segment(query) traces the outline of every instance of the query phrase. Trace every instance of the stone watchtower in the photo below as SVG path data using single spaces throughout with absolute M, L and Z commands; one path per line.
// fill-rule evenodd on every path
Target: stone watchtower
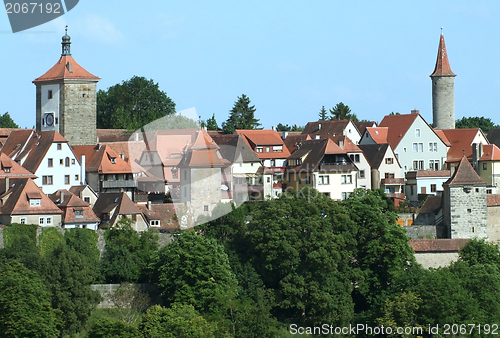
M 486 189 L 487 183 L 478 175 L 465 156 L 461 161 L 455 172 L 449 180 L 443 184 L 444 189 L 443 196 L 443 220 L 448 229 L 449 238 L 487 238 L 487 204 Z
M 432 81 L 432 96 L 433 118 L 433 127 L 440 129 L 455 129 L 455 111 L 454 88 L 454 77 L 456 76 L 451 70 L 446 49 L 443 33 L 440 38 L 436 63 L 434 71 L 430 76 Z
M 66 33 L 62 39 L 62 54 L 58 62 L 48 72 L 32 81 L 36 86 L 36 131 L 49 131 L 56 130 L 66 138 L 70 145 L 95 145 L 97 141 L 96 132 L 96 84 L 100 79 L 87 71 L 76 62 L 71 55 L 70 50 L 71 41 L 66 29 Z

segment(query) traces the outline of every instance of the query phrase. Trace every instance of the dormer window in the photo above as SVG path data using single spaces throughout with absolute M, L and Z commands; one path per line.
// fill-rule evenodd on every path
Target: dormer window
M 83 210 L 79 209 L 75 209 L 75 216 L 78 218 L 82 218 L 83 216 Z
M 116 164 L 116 157 L 111 157 L 110 160 L 112 164 Z
M 41 205 L 41 199 L 36 199 L 34 198 L 29 200 L 30 202 L 30 207 L 40 207 Z
M 5 173 L 10 173 L 10 167 L 5 167 L 4 170 Z

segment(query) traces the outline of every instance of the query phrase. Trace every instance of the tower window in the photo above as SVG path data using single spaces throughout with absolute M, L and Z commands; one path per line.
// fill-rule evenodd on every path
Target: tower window
M 52 90 L 48 90 L 48 99 L 52 99 L 53 97 L 53 91 Z

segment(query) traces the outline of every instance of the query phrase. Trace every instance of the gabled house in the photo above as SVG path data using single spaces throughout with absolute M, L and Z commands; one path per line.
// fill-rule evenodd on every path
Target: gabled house
M 402 173 L 414 170 L 439 170 L 443 169 L 447 154 L 447 146 L 431 127 L 427 123 L 421 116 L 417 110 L 413 110 L 411 114 L 391 115 L 386 115 L 380 123 L 378 127 L 388 127 L 387 140 L 393 149 L 402 167 Z
M 94 206 L 93 210 L 97 217 L 100 218 L 100 227 L 114 227 L 120 219 L 126 218 L 132 220 L 132 228 L 139 232 L 144 231 L 148 229 L 148 224 L 141 211 L 132 201 L 125 192 L 114 192 L 112 193 L 101 193 Z
M 156 228 L 162 231 L 169 232 L 173 232 L 179 230 L 180 228 L 179 222 L 176 213 L 174 204 L 167 204 L 163 203 L 159 204 L 149 202 L 145 204 L 137 204 L 138 208 L 140 209 L 149 225 L 150 228 Z
M 364 145 L 367 144 L 383 144 L 388 143 L 388 127 L 367 127 L 362 135 L 360 142 L 360 144 Z
M 272 185 L 263 184 L 266 182 L 271 183 L 272 177 L 272 173 L 267 174 L 259 169 L 261 168 L 261 161 L 246 142 L 241 135 L 237 134 L 229 135 L 225 135 L 218 133 L 210 133 L 212 138 L 218 146 L 223 157 L 230 162 L 230 165 L 223 167 L 222 177 L 223 185 L 228 187 L 226 199 L 233 199 L 237 204 L 247 200 L 262 200 L 267 197 L 268 198 L 272 196 Z
M 94 213 L 90 204 L 84 201 L 69 191 L 64 189 L 61 189 L 48 196 L 63 212 L 62 217 L 61 227 L 66 229 L 77 228 L 85 228 L 93 230 L 98 230 L 99 219 Z
M 109 146 L 98 144 L 99 145 L 74 146 L 73 149 L 78 158 L 82 158 L 82 164 L 85 163 L 85 168 L 87 181 L 85 183 L 89 185 L 96 193 L 100 194 L 104 192 L 118 192 L 122 191 L 126 192 L 129 197 L 133 200 L 137 185 L 137 178 L 142 174 L 133 170 L 130 164 L 116 154 Z
M 317 139 L 328 138 L 336 136 L 346 136 L 357 145 L 360 141 L 361 135 L 355 124 L 350 120 L 330 120 L 326 121 L 322 121 L 308 122 L 301 133 L 305 135 L 309 135 L 313 139 Z
M 358 169 L 346 153 L 329 138 L 327 139 L 318 139 L 303 141 L 300 147 L 288 158 L 286 171 L 285 173 L 287 181 L 287 191 L 298 191 L 305 187 L 310 187 L 315 189 L 329 197 L 336 200 L 345 200 L 357 187 L 357 175 Z
M 490 143 L 489 142 L 480 128 L 470 128 L 468 129 L 442 129 L 441 133 L 445 135 L 444 141 L 449 143 L 450 147 L 447 153 L 447 159 L 446 161 L 447 169 L 456 168 L 464 155 L 477 171 L 477 162 L 482 153 L 482 147 Z
M 368 127 L 377 127 L 377 125 L 375 121 L 365 121 L 363 122 L 359 122 L 355 123 L 356 126 L 361 136 L 361 138 Z
M 405 181 L 401 171 L 401 166 L 390 144 L 387 143 L 383 144 L 362 144 L 358 146 L 363 152 L 371 166 L 371 189 L 374 190 L 381 188 L 391 197 L 400 199 L 404 198 L 404 187 Z
M 35 224 L 42 227 L 55 226 L 61 226 L 61 220 L 62 212 L 43 192 L 35 183 L 31 178 L 18 178 L 12 186 L 0 196 L 1 205 L 0 210 L 2 224 L 9 225 L 13 223 L 26 224 Z
M 487 194 L 495 194 L 497 189 L 500 184 L 500 148 L 494 144 L 484 145 L 483 150 L 482 156 L 478 159 L 478 172 L 481 177 L 488 185 L 487 190 Z
M 27 170 L 37 176 L 34 180 L 37 185 L 46 193 L 51 193 L 56 190 L 68 188 L 73 185 L 81 184 L 84 179 L 80 164 L 77 158 L 65 138 L 56 131 L 50 131 L 36 132 L 32 130 L 24 130 L 20 129 L 11 132 L 1 152 L 9 157 L 21 165 Z
M 33 174 L 14 161 L 4 153 L 0 153 L 0 178 L 7 178 L 11 179 L 18 178 L 26 178 L 37 179 L 36 175 Z
M 76 185 L 78 186 L 73 186 L 68 190 L 72 193 L 78 197 L 85 202 L 89 203 L 92 208 L 97 200 L 98 197 L 94 190 L 88 185 Z
M 365 155 L 363 151 L 346 136 L 332 136 L 331 138 L 349 157 L 358 169 L 357 186 L 358 188 L 367 189 L 371 189 L 371 166 Z

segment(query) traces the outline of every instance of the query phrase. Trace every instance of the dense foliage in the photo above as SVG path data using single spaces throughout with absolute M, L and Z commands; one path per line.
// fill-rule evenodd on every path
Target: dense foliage
M 19 128 L 19 127 L 10 116 L 11 115 L 7 112 L 2 115 L 0 115 L 0 128 Z
M 481 240 L 471 239 L 460 251 L 459 260 L 446 267 L 426 270 L 417 264 L 404 229 L 396 224 L 396 215 L 383 191 L 356 191 L 346 201 L 336 202 L 313 190 L 285 193 L 278 199 L 246 204 L 191 231 L 182 231 L 173 235 L 173 242 L 159 249 L 157 233 L 148 231 L 139 236 L 124 219 L 118 227 L 105 231 L 106 251 L 99 260 L 96 233 L 85 229 L 66 230 L 64 236 L 55 229 L 44 229 L 36 240 L 36 234 L 30 226 L 17 225 L 4 229 L 5 248 L 0 250 L 0 336 L 5 337 L 112 337 L 135 338 L 158 337 L 206 337 L 271 338 L 288 336 L 292 323 L 302 327 L 320 326 L 325 323 L 335 326 L 357 325 L 422 328 L 423 332 L 397 335 L 401 337 L 444 337 L 444 323 L 493 324 L 500 322 L 500 249 L 495 245 Z M 100 297 L 88 287 L 98 278 L 97 273 L 107 282 L 157 282 L 161 306 L 153 305 L 137 286 L 124 283 L 110 298 L 116 305 L 114 317 L 91 317 Z M 213 212 L 218 215 L 228 205 L 219 205 Z M 488 332 L 476 332 L 472 337 L 488 337 Z M 365 332 L 358 332 L 357 337 L 373 337 Z M 439 326 L 439 330 L 429 333 L 427 328 Z
M 175 113 L 175 104 L 167 95 L 167 94 L 159 89 L 159 84 L 154 82 L 152 79 L 148 80 L 143 77 L 134 76 L 130 79 L 109 88 L 105 91 L 100 89 L 97 93 L 97 128 L 108 129 L 121 129 L 136 130 L 151 122 L 171 114 Z
M 500 128 L 500 126 L 496 125 L 490 118 L 486 118 L 481 116 L 482 117 L 463 117 L 455 122 L 455 128 L 457 129 L 476 128 L 481 128 L 482 132 L 486 134 L 491 129 L 496 129 Z

